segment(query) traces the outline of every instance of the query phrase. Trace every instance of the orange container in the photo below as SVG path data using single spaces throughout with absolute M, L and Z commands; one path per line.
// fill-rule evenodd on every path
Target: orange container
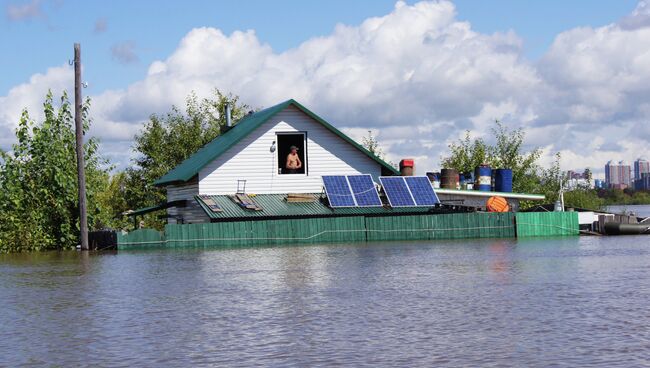
M 510 211 L 510 207 L 506 199 L 502 197 L 498 196 L 493 196 L 488 199 L 486 205 L 488 212 L 508 212 Z

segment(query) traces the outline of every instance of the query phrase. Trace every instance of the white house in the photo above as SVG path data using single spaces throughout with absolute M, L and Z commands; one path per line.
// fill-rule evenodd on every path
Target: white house
M 244 191 L 249 194 L 318 193 L 322 191 L 322 175 L 371 174 L 377 183 L 380 175 L 399 175 L 398 171 L 390 165 L 368 151 L 353 140 L 294 100 L 290 100 L 248 115 L 153 184 L 166 187 L 168 203 L 184 203 L 185 207 L 169 207 L 170 224 L 177 218 L 186 223 L 206 222 L 210 220 L 195 198 L 199 195 L 228 195 Z M 288 173 L 284 166 L 291 145 L 297 147 L 303 166 L 297 173 Z

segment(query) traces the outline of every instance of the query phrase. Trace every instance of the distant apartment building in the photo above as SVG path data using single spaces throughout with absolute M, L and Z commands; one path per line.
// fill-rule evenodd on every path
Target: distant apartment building
M 643 174 L 645 173 L 646 174 L 650 173 L 650 162 L 644 159 L 640 158 L 634 162 L 634 178 L 635 180 L 639 180 L 643 178 Z
M 614 189 L 625 189 L 631 186 L 631 166 L 623 161 L 619 161 L 617 164 L 610 161 L 605 165 L 605 174 L 607 186 Z
M 567 173 L 567 179 L 571 180 L 574 179 L 584 179 L 583 174 L 572 170 L 568 170 Z
M 604 180 L 600 179 L 595 179 L 594 182 L 594 188 L 597 189 L 606 189 L 606 183 Z
M 585 175 L 585 172 L 582 173 L 571 170 L 566 171 L 566 181 L 565 186 L 567 190 L 572 190 L 580 188 L 594 188 L 593 183 L 589 176 L 591 175 Z

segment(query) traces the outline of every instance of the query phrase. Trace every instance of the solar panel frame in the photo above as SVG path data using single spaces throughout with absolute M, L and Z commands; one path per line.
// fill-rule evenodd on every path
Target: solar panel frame
M 387 198 L 392 208 L 393 207 L 416 207 L 416 203 L 404 178 L 400 176 L 383 176 L 379 178 Z M 401 192 L 401 198 L 397 197 L 397 193 L 392 190 L 396 188 L 389 185 L 385 185 L 392 182 L 395 183 L 399 183 L 403 184 L 403 188 L 399 189 L 407 189 Z M 410 205 L 403 202 L 397 203 L 399 199 L 405 199 L 410 200 Z M 392 196 L 394 193 L 395 197 Z
M 347 178 L 345 175 L 322 175 L 322 179 L 325 192 L 329 201 L 330 207 L 335 208 L 343 208 L 356 207 L 357 203 Z M 342 204 L 337 202 L 343 198 L 348 199 L 348 197 L 351 201 L 351 204 L 349 200 Z M 344 178 L 344 182 L 338 181 L 336 184 L 329 180 L 339 180 Z M 343 189 L 347 189 L 347 193 L 343 193 Z M 337 189 L 342 190 L 336 194 Z
M 358 207 L 381 207 L 382 203 L 371 175 L 369 174 L 361 174 L 357 175 L 346 175 L 349 185 Z M 360 190 L 355 192 L 355 187 Z M 365 180 L 365 183 L 360 182 Z M 361 187 L 356 186 L 361 184 Z
M 407 177 L 403 177 L 408 187 L 417 206 L 424 207 L 424 206 L 429 207 L 435 206 L 435 205 L 440 203 L 439 198 L 435 192 L 428 177 L 424 176 L 411 176 Z

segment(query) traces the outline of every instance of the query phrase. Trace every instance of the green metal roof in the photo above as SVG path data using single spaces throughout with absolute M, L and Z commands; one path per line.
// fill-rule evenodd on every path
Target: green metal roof
M 264 210 L 260 211 L 247 210 L 234 203 L 227 195 L 218 195 L 210 196 L 221 208 L 224 212 L 213 212 L 208 207 L 199 197 L 195 197 L 200 205 L 211 219 L 232 220 L 236 219 L 257 218 L 271 218 L 304 217 L 348 216 L 363 215 L 399 214 L 416 213 L 424 213 L 429 211 L 429 207 L 405 207 L 401 208 L 379 207 L 362 207 L 340 208 L 332 209 L 319 200 L 312 202 L 301 202 L 295 203 L 286 201 L 286 194 L 260 194 L 249 197 Z M 321 194 L 314 194 L 318 199 Z
M 176 201 L 164 202 L 160 203 L 154 206 L 146 207 L 123 213 L 124 215 L 129 216 L 137 216 L 165 209 L 172 207 L 185 207 L 186 203 L 186 200 L 174 200 Z
M 162 177 L 154 182 L 154 185 L 163 185 L 178 182 L 186 182 L 195 176 L 204 167 L 248 135 L 279 112 L 290 106 L 294 106 L 358 149 L 385 168 L 396 174 L 400 174 L 396 169 L 360 145 L 352 139 L 293 99 L 291 99 L 277 105 L 264 109 L 244 117 L 229 130 L 216 138 Z

